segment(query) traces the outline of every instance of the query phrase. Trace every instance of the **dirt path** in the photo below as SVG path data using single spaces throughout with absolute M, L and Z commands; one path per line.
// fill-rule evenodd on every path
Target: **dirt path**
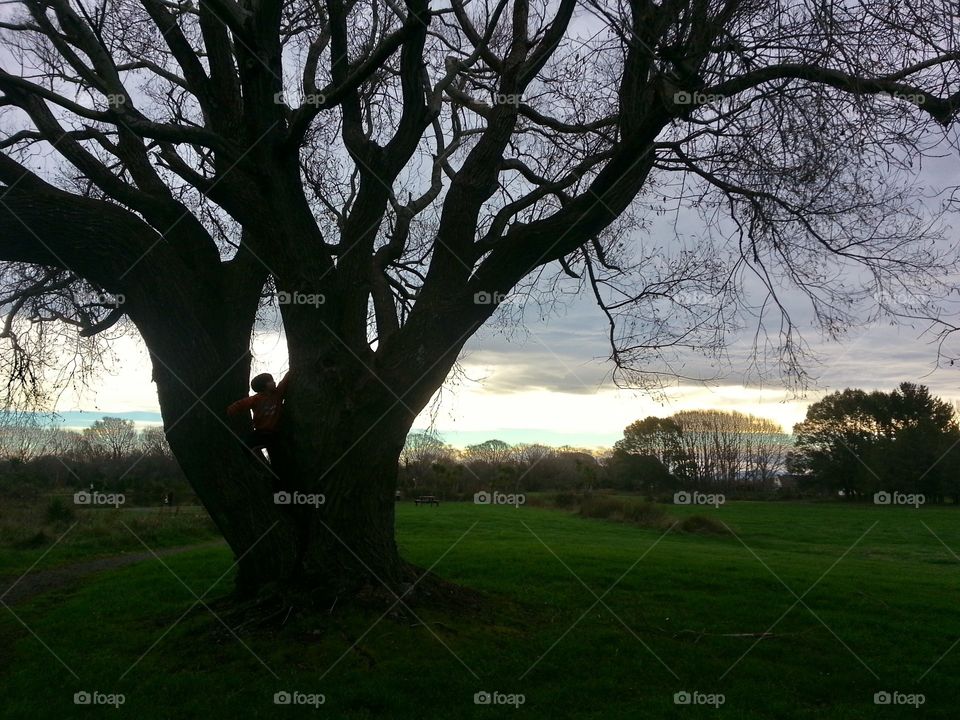
M 3 603 L 12 606 L 43 593 L 69 586 L 77 581 L 99 572 L 121 568 L 146 560 L 155 560 L 154 553 L 145 551 L 83 561 L 48 570 L 32 570 L 18 580 L 18 576 L 0 576 L 0 597 Z M 162 558 L 191 550 L 226 546 L 222 540 L 155 550 L 155 555 Z

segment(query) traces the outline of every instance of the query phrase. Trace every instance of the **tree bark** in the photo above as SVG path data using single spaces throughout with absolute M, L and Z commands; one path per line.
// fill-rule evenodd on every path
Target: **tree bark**
M 248 393 L 249 357 L 244 344 L 225 345 L 214 357 L 199 356 L 173 344 L 174 333 L 165 341 L 156 332 L 149 342 L 162 413 L 171 448 L 190 482 L 238 558 L 238 588 L 244 595 L 267 589 L 310 591 L 321 597 L 347 595 L 366 585 L 396 587 L 404 572 L 394 539 L 394 497 L 400 452 L 415 414 L 370 375 L 352 376 L 346 367 L 292 365 L 292 376 L 282 423 L 280 451 L 266 467 L 241 445 L 250 421 L 231 421 L 225 414 L 226 405 Z

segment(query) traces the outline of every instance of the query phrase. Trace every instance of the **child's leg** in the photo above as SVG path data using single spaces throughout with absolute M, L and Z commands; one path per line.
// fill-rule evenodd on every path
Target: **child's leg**
M 254 430 L 251 434 L 246 437 L 244 441 L 245 446 L 258 461 L 266 463 L 266 459 L 262 451 L 267 447 L 267 442 L 262 431 Z
M 264 446 L 271 465 L 274 466 L 277 464 L 278 458 L 281 451 L 279 445 L 276 433 L 264 433 Z

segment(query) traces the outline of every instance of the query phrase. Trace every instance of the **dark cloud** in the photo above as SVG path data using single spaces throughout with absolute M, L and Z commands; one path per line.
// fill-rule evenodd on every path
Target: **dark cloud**
M 603 316 L 589 298 L 584 297 L 569 306 L 567 313 L 546 323 L 528 322 L 528 333 L 517 332 L 509 339 L 489 329 L 482 331 L 469 342 L 463 362 L 471 379 L 481 380 L 485 392 L 500 394 L 537 390 L 576 394 L 591 394 L 614 387 L 609 375 L 613 367 L 610 361 Z M 811 376 L 810 393 L 853 387 L 889 389 L 904 381 L 924 383 L 944 397 L 960 396 L 960 366 L 937 368 L 937 348 L 929 335 L 922 336 L 923 326 L 894 326 L 885 320 L 850 328 L 841 340 L 824 339 L 809 322 L 805 337 L 811 352 L 811 360 L 804 366 Z M 732 341 L 726 366 L 721 377 L 712 384 L 776 387 L 783 386 L 774 363 L 768 363 L 767 372 L 761 375 L 752 366 L 752 335 L 744 333 Z M 689 352 L 681 361 L 684 375 L 708 378 L 717 375 L 717 366 L 701 356 Z

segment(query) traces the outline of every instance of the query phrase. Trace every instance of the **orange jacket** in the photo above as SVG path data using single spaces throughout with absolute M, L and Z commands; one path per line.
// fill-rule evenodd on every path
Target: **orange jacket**
M 237 401 L 228 406 L 227 413 L 232 416 L 240 414 L 252 410 L 254 428 L 259 431 L 272 432 L 276 430 L 280 420 L 283 403 L 289 379 L 289 372 L 279 383 L 274 390 L 260 392 Z

